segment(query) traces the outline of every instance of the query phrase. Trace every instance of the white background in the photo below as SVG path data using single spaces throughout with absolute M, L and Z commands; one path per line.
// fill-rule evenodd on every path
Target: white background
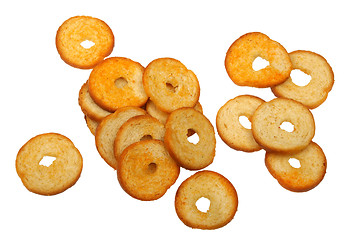
M 0 10 L 1 111 L 0 212 L 0 239 L 126 239 L 138 237 L 157 239 L 169 238 L 222 239 L 253 239 L 257 238 L 278 239 L 347 239 L 347 216 L 348 212 L 347 181 L 348 171 L 347 140 L 347 46 L 346 27 L 348 18 L 342 1 L 150 1 L 32 1 L 3 1 Z M 175 193 L 181 182 L 195 172 L 182 169 L 177 181 L 160 200 L 144 202 L 131 198 L 120 187 L 115 173 L 100 157 L 95 147 L 93 135 L 88 130 L 77 100 L 80 87 L 88 78 L 90 71 L 72 68 L 60 59 L 55 46 L 55 33 L 64 20 L 76 15 L 89 15 L 104 20 L 115 33 L 115 46 L 111 55 L 131 58 L 145 66 L 151 61 L 160 57 L 170 57 L 178 59 L 196 74 L 200 82 L 201 90 L 200 100 L 205 114 L 215 126 L 216 111 L 229 99 L 245 93 L 256 95 L 268 101 L 275 97 L 270 90 L 236 86 L 228 77 L 224 67 L 225 53 L 234 40 L 247 32 L 260 31 L 282 44 L 289 52 L 300 49 L 313 51 L 324 56 L 333 68 L 335 75 L 335 84 L 326 102 L 313 111 L 316 123 L 316 133 L 313 140 L 323 148 L 328 162 L 327 173 L 321 184 L 309 192 L 295 193 L 283 189 L 268 172 L 264 164 L 264 151 L 253 153 L 238 152 L 225 145 L 217 134 L 216 156 L 213 163 L 207 169 L 219 172 L 229 179 L 236 188 L 239 198 L 239 207 L 234 219 L 226 226 L 218 230 L 206 231 L 189 228 L 180 221 L 175 212 L 174 205 Z M 15 170 L 16 155 L 21 146 L 34 136 L 47 132 L 57 132 L 69 137 L 80 151 L 84 160 L 84 167 L 80 179 L 72 188 L 55 196 L 42 196 L 29 192 L 22 184 Z

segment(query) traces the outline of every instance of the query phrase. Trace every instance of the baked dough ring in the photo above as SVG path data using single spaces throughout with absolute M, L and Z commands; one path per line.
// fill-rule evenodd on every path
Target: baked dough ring
M 291 76 L 288 80 L 281 84 L 273 87 L 272 88 L 273 93 L 278 97 L 283 97 L 292 99 L 300 102 L 309 108 L 313 109 L 317 107 L 323 103 L 327 99 L 328 94 L 331 90 L 334 83 L 334 74 L 331 67 L 328 63 L 325 58 L 320 55 L 313 52 L 307 51 L 300 50 L 289 53 L 292 63 L 294 69 L 298 69 L 311 76 L 311 81 L 305 86 L 299 86 L 293 83 Z
M 284 82 L 290 75 L 292 68 L 291 61 L 285 48 L 277 42 L 270 39 L 269 37 L 262 33 L 256 32 L 248 33 L 242 36 L 231 45 L 227 52 L 225 60 L 225 66 L 229 76 L 234 83 L 240 86 L 246 86 L 262 88 L 273 86 Z M 258 71 L 253 70 L 252 65 L 254 61 L 258 56 L 270 62 L 268 66 Z
M 111 57 L 103 61 L 94 68 L 91 73 L 88 82 L 88 86 L 89 92 L 92 98 L 99 106 L 108 111 L 113 112 L 118 108 L 129 106 L 141 107 L 145 104 L 148 98 L 143 87 L 142 78 L 144 69 L 141 64 L 130 59 L 121 57 Z M 123 86 L 118 86 L 117 83 L 118 79 L 128 83 Z
M 295 154 L 285 154 L 266 152 L 265 163 L 267 168 L 273 177 L 278 180 L 279 184 L 290 191 L 299 192 L 309 191 L 318 185 L 322 180 L 326 172 L 327 163 L 325 155 L 320 146 L 313 142 L 311 142 L 305 149 Z M 299 160 L 301 166 L 299 168 L 295 168 L 290 165 L 289 160 L 289 159 L 293 158 Z
M 82 85 L 82 86 L 79 92 L 79 96 L 78 101 L 81 108 L 82 112 L 92 120 L 99 122 L 105 117 L 112 113 L 110 112 L 105 110 L 95 103 L 91 97 L 90 96 L 88 88 L 88 84 L 87 82 Z
M 117 175 L 121 187 L 131 196 L 139 200 L 148 201 L 155 200 L 163 196 L 168 189 L 174 184 L 178 177 L 180 172 L 180 168 L 174 160 L 170 156 L 166 150 L 162 141 L 158 140 L 146 140 L 137 142 L 127 147 L 123 152 L 119 160 Z
M 99 124 L 96 130 L 95 137 L 96 146 L 99 153 L 108 165 L 117 170 L 117 160 L 114 153 L 114 143 L 117 133 L 122 125 L 129 119 L 135 116 L 141 115 L 145 115 L 146 111 L 140 108 L 136 107 L 123 107 L 125 108 L 120 108 L 113 113 L 104 118 Z
M 176 109 L 183 107 L 194 107 L 199 99 L 200 91 L 199 83 L 197 77 L 192 71 L 187 69 L 180 61 L 170 58 L 161 58 L 153 61 L 146 67 L 143 78 L 144 88 L 147 94 L 156 106 L 162 111 L 170 113 Z
M 114 144 L 114 153 L 117 160 L 124 150 L 124 149 L 133 143 L 146 139 L 155 139 L 163 141 L 165 130 L 164 125 L 154 118 L 149 115 L 145 115 L 141 116 L 137 116 L 133 117 L 128 120 L 122 125 L 117 133 L 116 138 Z
M 212 163 L 215 155 L 216 142 L 214 128 L 208 119 L 201 113 L 191 108 L 180 108 L 171 113 L 168 118 L 165 126 L 166 130 L 164 140 L 167 149 L 173 158 L 183 167 L 190 170 L 198 170 L 206 167 Z M 188 141 L 188 132 L 190 129 L 199 135 L 199 142 L 195 144 Z
M 238 198 L 236 190 L 229 180 L 220 174 L 216 173 L 216 172 L 204 170 L 196 173 L 183 182 L 178 189 L 175 198 L 175 207 L 177 215 L 184 224 L 192 228 L 207 229 L 216 229 L 224 226 L 232 220 L 237 210 L 238 204 Z M 195 204 L 202 197 L 206 198 L 210 200 L 210 206 L 208 212 L 202 212 L 198 210 Z
M 249 152 L 257 151 L 262 149 L 260 145 L 254 140 L 251 129 L 248 129 L 242 126 L 239 120 L 239 116 L 246 116 L 250 120 L 255 110 L 265 101 L 257 97 L 249 95 L 242 95 L 230 100 L 221 107 L 218 112 L 216 118 L 216 125 L 218 133 L 222 140 L 230 147 L 236 150 L 244 151 Z
M 24 185 L 28 190 L 34 193 L 44 195 L 53 195 L 58 194 L 66 190 L 75 184 L 79 178 L 83 167 L 83 160 L 81 154 L 71 141 L 71 140 L 64 136 L 56 133 L 45 133 L 31 138 L 27 143 L 22 146 L 17 155 L 16 162 L 16 170 Z M 56 158 L 50 166 L 40 165 L 40 161 L 46 156 L 54 157 Z
M 309 109 L 299 102 L 290 99 L 280 98 L 276 98 L 272 100 L 264 103 L 259 106 L 254 113 L 251 119 L 252 127 L 252 132 L 255 140 L 268 151 L 287 152 L 295 152 L 304 149 L 311 141 L 315 133 L 315 124 L 313 116 Z M 283 122 L 289 122 L 294 125 L 294 130 L 291 132 L 286 131 L 280 128 L 280 127 Z
M 92 68 L 100 62 L 112 52 L 114 45 L 114 36 L 110 28 L 106 23 L 99 19 L 88 16 L 75 16 L 65 21 L 59 28 L 56 35 L 56 46 L 62 60 L 73 67 L 84 69 L 88 69 Z M 95 44 L 89 48 L 85 48 L 80 44 L 86 40 L 91 41 Z

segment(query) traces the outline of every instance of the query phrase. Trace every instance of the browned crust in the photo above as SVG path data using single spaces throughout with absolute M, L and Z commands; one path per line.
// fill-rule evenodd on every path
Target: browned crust
M 234 83 L 240 86 L 247 86 L 260 88 L 264 88 L 274 86 L 286 81 L 290 75 L 292 68 L 290 59 L 286 50 L 281 44 L 271 39 L 265 34 L 258 32 L 251 32 L 241 36 L 235 41 L 232 44 L 227 51 L 225 61 L 225 67 L 228 75 Z M 258 55 L 270 62 L 270 65 L 265 68 L 255 72 L 252 68 L 252 62 Z M 286 65 L 282 71 L 279 70 L 272 66 L 272 62 Z M 249 43 L 253 40 L 253 44 Z
M 178 154 L 182 151 L 178 149 L 176 149 L 174 141 L 172 140 L 172 136 L 176 133 L 173 127 L 169 126 L 174 124 L 175 120 L 172 120 L 174 115 L 177 111 L 194 111 L 199 113 L 206 121 L 214 132 L 214 128 L 208 118 L 198 111 L 192 108 L 185 107 L 176 110 L 171 113 L 168 118 L 165 126 L 166 130 L 164 138 L 164 143 L 167 149 L 167 150 L 170 154 L 178 163 L 181 167 L 183 167 L 188 170 L 200 170 L 208 166 L 213 162 L 215 155 L 215 149 L 216 145 L 215 132 L 214 133 L 214 141 L 209 143 L 214 146 L 213 151 L 204 153 L 205 159 L 205 164 L 203 164 L 199 167 L 190 164 L 190 163 L 186 162 L 186 159 L 182 159 Z M 183 126 L 178 126 L 181 127 Z M 191 128 L 187 129 L 188 130 Z
M 88 82 L 88 86 L 90 95 L 97 105 L 110 112 L 113 112 L 119 108 L 131 106 L 138 107 L 142 107 L 147 102 L 148 98 L 143 88 L 142 77 L 144 71 L 144 67 L 140 63 L 124 57 L 110 57 L 98 64 L 91 72 Z M 119 78 L 123 78 L 127 80 L 128 84 L 122 88 L 117 87 L 114 82 Z
M 62 60 L 69 65 L 76 68 L 85 69 L 90 69 L 94 67 L 106 57 L 111 54 L 114 46 L 114 36 L 112 31 L 108 25 L 103 21 L 99 19 L 88 16 L 74 16 L 64 21 L 62 25 L 58 28 L 55 41 L 57 50 Z M 70 39 L 65 41 L 72 44 L 81 44 L 78 42 L 72 41 L 70 36 L 65 36 L 65 31 L 70 24 L 77 19 L 84 20 L 86 25 L 89 20 L 96 21 L 104 27 L 105 33 L 108 37 L 112 39 L 109 44 L 102 49 L 99 53 L 99 55 L 93 55 L 98 53 L 91 54 L 95 59 L 96 57 L 95 61 L 88 63 L 83 63 L 85 64 L 79 63 L 82 56 L 73 56 L 77 54 L 76 52 L 67 51 L 68 46 L 62 43 L 65 39 L 67 37 Z M 104 36 L 97 36 L 97 42 L 94 44 L 100 44 Z M 92 37 L 88 36 L 85 40 L 89 40 L 87 39 Z M 82 35 L 82 32 L 78 33 Z
M 306 104 L 301 101 L 298 98 L 297 101 L 299 101 L 309 108 L 312 109 L 314 109 L 321 105 L 324 101 L 325 102 L 328 96 L 328 93 L 331 91 L 334 84 L 334 73 L 331 66 L 330 65 L 324 57 L 314 52 L 305 50 L 297 50 L 290 53 L 289 52 L 290 57 L 292 54 L 303 53 L 308 53 L 314 55 L 323 60 L 326 62 L 328 68 L 331 76 L 332 82 L 326 88 L 322 89 L 317 89 L 314 91 L 322 91 L 326 94 L 325 95 L 323 98 L 319 99 L 314 103 L 310 104 Z M 274 86 L 271 89 L 273 93 L 276 97 L 285 97 L 280 91 L 278 86 L 281 86 L 282 84 Z M 287 79 L 284 83 L 287 81 L 289 81 L 289 79 Z M 298 68 L 298 69 L 302 70 L 299 68 Z
M 55 195 L 61 193 L 65 191 L 71 187 L 77 182 L 80 177 L 83 167 L 83 160 L 82 156 L 80 152 L 75 146 L 71 140 L 62 134 L 56 133 L 50 132 L 52 133 L 47 133 L 36 135 L 38 136 L 33 137 L 22 146 L 19 151 L 17 155 L 15 164 L 16 166 L 16 171 L 21 180 L 23 184 L 29 191 L 34 193 L 36 194 L 48 196 Z M 74 179 L 72 179 L 66 187 L 62 188 L 57 188 L 53 190 L 48 192 L 44 191 L 40 191 L 28 184 L 23 180 L 25 177 L 25 173 L 20 170 L 19 161 L 20 161 L 19 157 L 29 143 L 33 141 L 34 139 L 48 136 L 53 135 L 57 136 L 65 141 L 68 141 L 74 149 L 79 156 L 81 165 L 79 169 L 80 169 L 78 173 L 76 174 Z
M 229 223 L 234 217 L 238 207 L 238 196 L 236 190 L 232 184 L 227 178 L 220 174 L 216 172 L 208 170 L 203 170 L 196 173 L 188 178 L 182 182 L 177 191 L 175 197 L 175 208 L 177 215 L 182 222 L 187 226 L 192 228 L 205 229 L 210 230 L 217 229 L 223 227 Z M 218 178 L 220 183 L 224 188 L 228 190 L 229 195 L 233 197 L 234 201 L 234 205 L 235 207 L 231 213 L 228 218 L 227 218 L 219 224 L 215 225 L 209 225 L 202 223 L 197 224 L 184 217 L 182 213 L 183 211 L 182 206 L 189 204 L 186 199 L 181 196 L 181 192 L 183 188 L 186 188 L 190 181 L 191 181 L 203 174 L 207 174 Z M 192 193 L 200 190 L 198 189 L 192 189 Z
M 323 157 L 324 157 L 324 161 L 323 166 L 324 164 L 324 170 L 321 176 L 314 181 L 310 184 L 301 186 L 296 186 L 290 182 L 286 180 L 283 179 L 277 171 L 276 171 L 268 160 L 270 154 L 273 154 L 270 152 L 266 152 L 265 157 L 265 164 L 267 168 L 270 173 L 278 182 L 282 187 L 290 191 L 297 192 L 305 192 L 310 190 L 316 187 L 323 180 L 326 173 L 327 164 L 327 160 L 325 155 L 321 147 L 317 144 L 313 142 L 310 143 L 314 145 L 321 152 Z

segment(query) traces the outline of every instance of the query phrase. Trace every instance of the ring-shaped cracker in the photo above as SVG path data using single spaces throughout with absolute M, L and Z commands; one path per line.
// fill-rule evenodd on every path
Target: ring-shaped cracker
M 118 132 L 122 125 L 128 120 L 133 117 L 140 115 L 145 115 L 146 111 L 140 108 L 136 107 L 123 107 L 125 108 L 120 108 L 113 113 L 104 118 L 99 124 L 96 130 L 95 137 L 95 141 L 98 152 L 108 165 L 117 170 L 117 160 L 114 153 L 114 143 Z
M 34 193 L 44 195 L 53 195 L 58 194 L 66 190 L 75 184 L 79 178 L 83 167 L 83 159 L 78 149 L 74 145 L 71 140 L 61 134 L 53 133 L 45 133 L 34 137 L 24 144 L 17 154 L 16 163 L 16 170 L 24 185 L 28 190 Z M 56 158 L 48 167 L 40 164 L 41 160 L 47 156 Z
M 272 92 L 278 97 L 283 97 L 292 99 L 302 103 L 309 108 L 313 109 L 317 107 L 323 103 L 327 99 L 328 94 L 331 90 L 334 83 L 334 74 L 331 67 L 328 63 L 325 58 L 320 55 L 313 52 L 307 51 L 299 50 L 290 53 L 290 58 L 294 69 L 298 69 L 307 74 L 311 76 L 311 80 L 307 85 L 303 86 L 298 86 L 292 81 L 291 77 L 283 83 L 276 86 L 272 87 Z
M 110 28 L 106 23 L 99 19 L 88 16 L 75 16 L 65 21 L 59 28 L 56 35 L 56 46 L 62 60 L 73 67 L 84 69 L 88 69 L 92 68 L 100 62 L 112 52 L 114 45 L 114 36 Z M 87 40 L 93 42 L 93 46 L 89 48 L 85 48 L 80 44 Z
M 174 184 L 178 177 L 180 172 L 180 168 L 175 161 L 174 161 L 166 150 L 162 141 L 152 139 L 154 140 L 146 140 L 134 143 L 127 147 L 123 152 L 119 159 L 119 162 L 117 174 L 118 179 L 121 186 L 129 195 L 137 199 L 147 201 L 155 200 L 163 196 L 170 187 Z
M 92 120 L 99 122 L 105 117 L 112 113 L 110 112 L 105 110 L 95 103 L 91 97 L 90 96 L 88 88 L 88 84 L 87 82 L 82 85 L 82 86 L 79 92 L 78 102 L 81 108 L 82 112 Z
M 142 140 L 149 139 L 155 139 L 163 141 L 164 136 L 165 132 L 165 126 L 155 118 L 149 115 L 142 115 L 140 116 L 136 116 L 131 118 L 124 123 L 120 128 L 117 133 L 114 143 L 114 153 L 117 160 L 122 153 L 125 148 L 134 143 Z
M 290 99 L 280 98 L 276 98 L 268 102 L 261 104 L 256 110 L 251 119 L 252 131 L 255 141 L 268 151 L 285 152 L 295 152 L 304 149 L 311 141 L 315 133 L 315 124 L 313 116 L 309 109 L 299 102 Z M 292 124 L 294 129 L 290 132 L 282 129 L 281 126 L 284 122 L 288 122 Z
M 239 38 L 231 45 L 226 54 L 225 63 L 225 67 L 229 76 L 234 83 L 240 86 L 246 86 L 262 88 L 273 86 L 284 82 L 290 75 L 292 68 L 290 59 L 286 50 L 282 45 L 275 41 L 270 39 L 267 35 L 257 32 L 252 32 L 244 35 Z M 264 68 L 257 71 L 254 70 L 252 65 L 257 56 L 268 61 L 269 65 Z
M 279 183 L 283 187 L 291 191 L 297 192 L 301 192 L 308 191 L 312 189 L 318 185 L 323 179 L 325 175 L 326 171 L 327 163 L 325 155 L 320 146 L 313 142 L 311 142 L 306 148 L 299 152 L 295 154 L 279 153 L 266 152 L 265 163 L 267 168 L 271 174 Z M 300 163 L 300 167 L 296 168 L 290 165 L 289 160 L 292 158 L 297 159 Z
M 192 228 L 207 229 L 216 229 L 224 226 L 232 220 L 237 210 L 238 204 L 238 198 L 236 190 L 230 181 L 220 174 L 212 171 L 205 170 L 196 173 L 183 182 L 178 189 L 175 198 L 175 207 L 177 215 L 184 224 Z M 210 206 L 208 212 L 203 212 L 197 209 L 196 202 L 203 197 L 210 200 Z
M 144 68 L 141 64 L 130 59 L 121 57 L 111 57 L 103 61 L 94 68 L 91 73 L 88 82 L 88 87 L 90 95 L 95 102 L 97 104 L 107 111 L 113 112 L 118 108 L 130 106 L 140 107 L 144 105 L 148 98 L 144 90 L 142 80 Z M 119 86 L 119 82 L 125 83 Z
M 143 80 L 145 90 L 147 94 L 156 106 L 162 111 L 170 113 L 176 109 L 183 107 L 194 107 L 199 99 L 200 91 L 199 83 L 196 75 L 178 60 L 170 58 L 161 58 L 154 60 L 145 68 Z
M 246 128 L 240 123 L 239 116 L 245 116 L 250 120 L 255 110 L 265 101 L 257 97 L 249 95 L 242 95 L 234 98 L 225 103 L 219 110 L 216 117 L 216 125 L 218 133 L 222 140 L 230 147 L 234 149 L 247 152 L 251 152 L 261 150 L 262 148 L 254 139 L 251 129 Z
M 191 108 L 180 108 L 171 113 L 168 118 L 165 126 L 166 130 L 164 140 L 167 149 L 173 158 L 183 167 L 190 170 L 198 170 L 206 167 L 212 163 L 215 155 L 216 142 L 214 128 L 208 119 L 201 113 Z M 190 130 L 195 132 L 199 136 L 199 141 L 195 144 L 188 141 L 188 134 Z

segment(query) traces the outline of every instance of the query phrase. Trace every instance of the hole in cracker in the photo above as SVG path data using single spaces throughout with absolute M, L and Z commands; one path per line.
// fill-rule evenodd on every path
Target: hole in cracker
M 155 172 L 157 168 L 157 164 L 155 163 L 150 163 L 148 166 L 148 172 L 153 173 Z
M 154 138 L 150 135 L 145 135 L 139 140 L 141 141 L 146 140 L 150 140 Z
M 187 132 L 187 139 L 190 143 L 195 144 L 197 144 L 199 141 L 199 137 L 197 133 L 192 129 L 188 129 Z
M 127 80 L 121 77 L 117 79 L 116 78 L 115 83 L 114 81 L 116 87 L 121 89 L 122 88 L 128 84 Z
M 258 57 L 253 61 L 252 66 L 252 67 L 254 71 L 258 71 L 267 67 L 268 65 L 269 67 L 269 61 L 266 60 L 260 57 Z
M 251 123 L 248 118 L 249 117 L 244 116 L 240 116 L 239 119 L 240 124 L 245 128 L 247 129 L 251 129 Z
M 288 161 L 290 165 L 294 168 L 300 168 L 301 166 L 301 164 L 299 160 L 295 158 L 290 158 Z
M 178 87 L 175 87 L 170 83 L 167 82 L 166 85 L 167 89 L 172 92 L 175 93 L 177 88 Z
M 49 156 L 45 156 L 40 160 L 39 165 L 40 165 L 48 167 L 52 165 L 52 164 L 56 159 L 55 157 Z
M 200 198 L 196 201 L 196 206 L 198 210 L 205 213 L 209 210 L 210 206 L 210 200 L 208 198 L 202 197 Z
M 84 41 L 79 44 L 83 47 L 83 48 L 88 49 L 94 46 L 96 44 L 94 42 L 87 40 Z
M 284 121 L 280 126 L 281 129 L 288 132 L 293 132 L 294 130 L 294 125 L 290 122 L 288 122 Z
M 308 85 L 311 80 L 311 76 L 298 69 L 295 69 L 291 71 L 290 76 L 293 83 L 298 86 L 304 86 Z

